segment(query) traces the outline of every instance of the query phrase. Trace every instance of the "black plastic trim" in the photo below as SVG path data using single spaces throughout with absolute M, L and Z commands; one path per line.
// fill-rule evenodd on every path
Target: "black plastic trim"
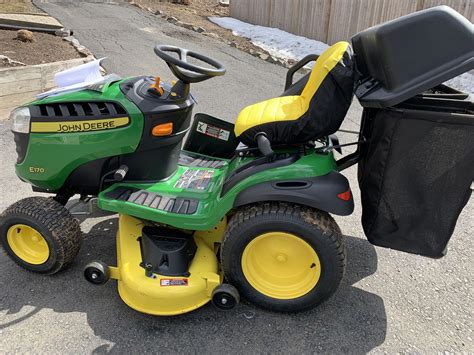
M 295 154 L 269 162 L 266 157 L 260 158 L 253 161 L 241 167 L 235 171 L 235 173 L 229 176 L 224 183 L 222 191 L 220 196 L 224 196 L 226 193 L 240 182 L 252 175 L 270 169 L 287 166 L 292 164 L 301 158 L 300 156 Z
M 239 193 L 234 202 L 234 207 L 238 207 L 258 202 L 277 201 L 292 203 L 311 207 L 337 215 L 346 216 L 351 214 L 354 209 L 354 203 L 352 195 L 348 201 L 340 199 L 337 195 L 345 192 L 350 189 L 349 182 L 344 176 L 339 173 L 334 171 L 326 175 L 304 179 L 290 180 L 271 181 L 255 185 Z M 297 183 L 295 188 L 278 188 L 279 183 L 289 184 L 292 182 Z M 306 181 L 306 187 L 297 186 Z
M 16 164 L 21 164 L 24 160 L 25 159 L 28 147 L 29 138 L 29 134 L 25 133 L 23 133 L 13 132 L 15 145 L 16 145 L 17 160 Z

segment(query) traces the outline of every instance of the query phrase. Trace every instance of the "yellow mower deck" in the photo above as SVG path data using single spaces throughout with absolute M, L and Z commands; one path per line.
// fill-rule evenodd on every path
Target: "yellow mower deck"
M 110 267 L 110 277 L 118 281 L 118 290 L 122 299 L 127 305 L 136 310 L 148 314 L 165 316 L 176 315 L 186 313 L 201 307 L 211 300 L 212 292 L 221 282 L 221 277 L 218 270 L 218 261 L 212 245 L 205 242 L 199 234 L 194 236 L 197 247 L 197 251 L 189 269 L 190 277 L 173 277 L 158 275 L 151 277 L 146 276 L 144 268 L 140 267 L 141 259 L 140 243 L 137 239 L 142 235 L 141 231 L 144 226 L 143 222 L 130 216 L 121 215 L 119 221 L 119 229 L 117 235 L 117 255 L 118 267 Z

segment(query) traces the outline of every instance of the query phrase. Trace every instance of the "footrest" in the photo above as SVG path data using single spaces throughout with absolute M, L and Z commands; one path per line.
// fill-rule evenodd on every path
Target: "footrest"
M 105 194 L 106 199 L 116 200 L 135 204 L 164 211 L 178 214 L 189 215 L 196 213 L 200 201 L 196 199 L 182 198 L 170 196 L 164 196 L 148 191 L 130 187 L 125 187 L 121 186 Z
M 195 156 L 182 152 L 179 158 L 179 165 L 191 167 L 195 167 L 208 168 L 219 169 L 226 166 L 226 161 L 217 159 L 209 159 L 202 156 Z

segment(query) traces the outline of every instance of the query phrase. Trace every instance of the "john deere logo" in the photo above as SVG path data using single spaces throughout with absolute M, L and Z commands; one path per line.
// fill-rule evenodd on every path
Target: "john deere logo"
M 119 127 L 126 126 L 129 122 L 129 117 L 122 117 L 120 118 L 115 118 L 98 120 L 82 121 L 74 121 L 52 122 L 32 122 L 31 132 L 36 133 L 69 133 L 82 132 L 106 130 L 114 129 Z

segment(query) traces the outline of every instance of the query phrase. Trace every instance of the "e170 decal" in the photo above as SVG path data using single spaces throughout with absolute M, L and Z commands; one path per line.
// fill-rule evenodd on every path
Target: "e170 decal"
M 35 174 L 41 174 L 45 173 L 45 169 L 40 167 L 29 167 L 29 172 Z
M 113 118 L 97 120 L 72 121 L 50 122 L 32 122 L 31 127 L 31 133 L 69 133 L 84 132 L 106 130 L 114 129 L 128 125 L 129 121 L 129 117 L 122 117 L 118 118 Z

